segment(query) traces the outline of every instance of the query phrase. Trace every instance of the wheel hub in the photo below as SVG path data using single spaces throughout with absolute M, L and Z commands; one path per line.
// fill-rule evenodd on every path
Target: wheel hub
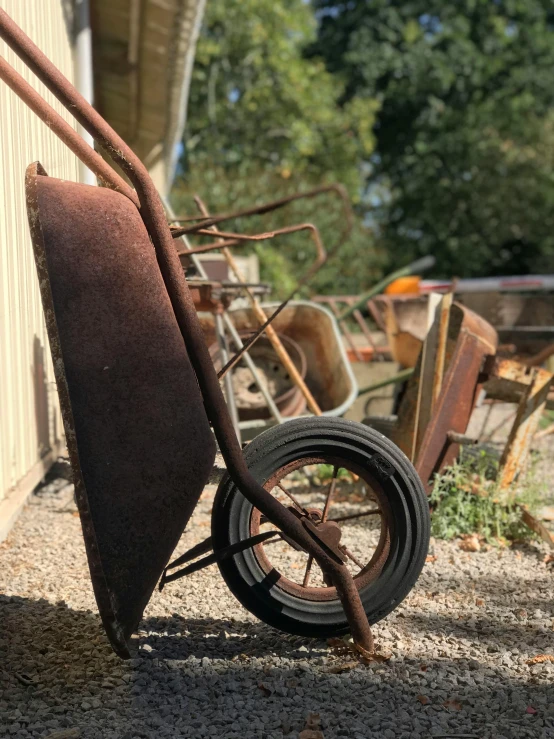
M 317 524 L 323 520 L 323 513 L 320 509 L 316 508 L 305 508 L 306 512 L 312 521 Z

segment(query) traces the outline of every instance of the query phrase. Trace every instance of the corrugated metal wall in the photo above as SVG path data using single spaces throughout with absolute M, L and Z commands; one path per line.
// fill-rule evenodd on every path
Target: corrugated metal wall
M 39 159 L 50 175 L 78 181 L 77 160 L 35 115 L 0 80 L 0 500 L 19 486 L 32 484 L 40 470 L 42 461 L 56 446 L 63 434 L 29 235 L 25 207 L 24 176 L 26 165 Z M 0 5 L 27 33 L 70 80 L 74 78 L 71 39 L 71 0 L 0 0 Z M 0 53 L 41 92 L 60 113 L 63 109 L 24 66 L 4 43 L 0 40 Z

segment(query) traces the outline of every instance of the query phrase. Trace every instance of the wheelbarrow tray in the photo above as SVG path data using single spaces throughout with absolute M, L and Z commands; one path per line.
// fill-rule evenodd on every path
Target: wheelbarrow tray
M 272 323 L 276 331 L 297 343 L 305 355 L 307 363 L 306 382 L 321 409 L 324 416 L 341 416 L 351 407 L 357 397 L 358 387 L 342 342 L 336 319 L 326 308 L 317 303 L 299 300 L 289 302 Z M 254 331 L 259 327 L 251 308 L 237 308 L 232 310 L 228 314 L 238 331 Z M 257 420 L 241 421 L 240 427 L 245 432 L 243 436 L 254 436 L 272 424 L 271 420 Z M 214 321 L 212 316 L 202 314 L 200 318 L 206 341 L 209 346 L 216 341 Z M 269 318 L 280 304 L 275 303 L 262 304 L 262 308 Z
M 45 315 L 91 577 L 102 621 L 116 653 L 129 657 L 129 638 L 136 628 L 154 588 L 193 511 L 214 463 L 215 446 L 198 386 L 156 259 L 155 252 L 137 208 L 128 198 L 112 190 L 67 182 L 49 177 L 39 164 L 27 169 L 26 185 L 28 214 Z

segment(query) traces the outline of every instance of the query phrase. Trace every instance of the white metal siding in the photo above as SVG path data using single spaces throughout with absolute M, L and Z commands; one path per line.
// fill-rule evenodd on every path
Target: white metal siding
M 78 181 L 78 166 L 76 158 L 22 102 L 0 80 L 0 500 L 21 483 L 56 444 L 63 434 L 29 235 L 25 206 L 24 173 L 28 163 L 39 160 L 51 176 Z M 0 0 L 0 5 L 23 29 L 70 80 L 74 79 L 72 50 L 67 14 L 72 2 L 68 0 Z M 61 113 L 63 109 L 0 39 L 0 53 Z M 64 117 L 73 123 L 72 119 L 64 112 Z

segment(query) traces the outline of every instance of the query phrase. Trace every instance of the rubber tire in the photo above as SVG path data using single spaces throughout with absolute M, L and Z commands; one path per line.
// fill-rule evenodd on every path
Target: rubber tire
M 367 426 L 377 431 L 385 436 L 389 439 L 394 433 L 398 424 L 398 416 L 394 415 L 378 416 L 370 416 L 365 417 L 363 420 L 363 425 Z
M 357 464 L 378 479 L 385 493 L 392 516 L 390 552 L 379 576 L 359 592 L 369 621 L 372 625 L 385 617 L 406 597 L 419 577 L 427 555 L 430 533 L 430 522 L 428 500 L 417 472 L 405 455 L 383 435 L 361 424 L 338 418 L 320 417 L 292 420 L 265 431 L 247 446 L 244 454 L 249 470 L 262 486 L 272 474 L 286 464 L 304 457 L 335 456 Z M 340 600 L 321 602 L 307 601 L 284 591 L 275 584 L 269 583 L 252 550 L 252 548 L 219 563 L 219 569 L 230 590 L 246 609 L 266 623 L 288 633 L 325 639 L 350 632 Z M 225 474 L 216 493 L 212 518 L 212 534 L 214 547 L 216 551 L 246 538 L 249 534 L 251 505 L 240 492 L 229 477 Z M 387 479 L 379 479 L 377 459 L 393 472 Z

